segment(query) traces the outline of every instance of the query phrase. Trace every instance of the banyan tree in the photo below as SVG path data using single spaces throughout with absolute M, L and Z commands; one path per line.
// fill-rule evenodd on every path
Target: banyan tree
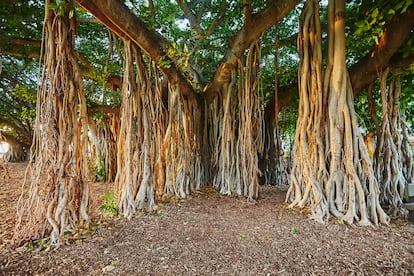
M 332 216 L 349 224 L 357 223 L 363 225 L 389 223 L 388 210 L 393 215 L 400 212 L 405 185 L 413 175 L 412 156 L 407 142 L 408 130 L 398 108 L 400 88 L 397 76 L 387 90 L 385 85 L 388 68 L 402 70 L 409 65 L 398 50 L 407 40 L 414 25 L 412 6 L 396 8 L 400 16 L 390 17 L 386 29 L 368 54 L 360 56 L 347 70 L 345 0 L 330 0 L 327 10 L 327 37 L 321 24 L 319 1 L 309 0 L 299 5 L 299 0 L 267 1 L 262 3 L 246 0 L 234 5 L 223 1 L 167 2 L 145 1 L 60 1 L 46 0 L 43 42 L 29 44 L 40 52 L 41 78 L 37 96 L 36 117 L 30 158 L 21 197 L 18 204 L 18 219 L 15 235 L 17 241 L 49 235 L 52 243 L 59 246 L 65 233 L 72 233 L 81 227 L 87 227 L 90 220 L 90 182 L 101 178 L 110 182 L 116 195 L 117 208 L 123 217 L 132 218 L 137 212 L 154 210 L 158 201 L 174 198 L 185 198 L 205 185 L 212 185 L 220 194 L 240 196 L 253 203 L 260 199 L 259 178 L 290 186 L 286 198 L 290 207 L 309 208 L 311 218 L 327 223 Z M 376 158 L 374 164 L 365 146 L 353 98 L 376 81 L 381 71 L 382 115 Z M 110 49 L 108 56 L 116 60 L 116 66 L 107 61 L 101 68 L 97 58 L 82 55 L 78 45 L 86 41 L 77 38 L 80 18 L 88 24 L 102 24 L 107 29 L 111 43 L 116 43 L 116 54 Z M 293 147 L 288 161 L 283 160 L 282 140 L 277 123 L 284 106 L 293 104 L 296 93 L 299 97 L 298 116 Z M 280 81 L 286 58 L 278 64 L 279 49 L 297 40 L 298 63 L 297 81 Z M 301 11 L 298 34 L 292 34 L 281 25 L 292 23 L 285 18 L 295 8 Z M 157 9 L 156 5 L 176 8 L 180 18 L 171 23 L 168 15 Z M 101 95 L 90 96 L 98 90 L 85 79 L 103 83 Z M 117 106 L 108 106 L 108 90 L 117 96 Z M 177 29 L 188 29 L 191 37 L 178 37 Z M 399 160 L 381 164 L 378 160 L 383 156 Z M 228 37 L 225 49 L 215 43 L 224 37 Z M 161 13 L 166 19 L 166 27 L 156 22 Z M 103 170 L 99 174 L 90 172 L 97 166 Z M 168 29 L 170 24 L 189 24 Z M 215 70 L 202 68 L 213 65 Z M 383 38 L 395 35 L 393 40 Z M 282 33 L 289 37 L 279 38 Z M 205 54 L 213 48 L 211 55 Z

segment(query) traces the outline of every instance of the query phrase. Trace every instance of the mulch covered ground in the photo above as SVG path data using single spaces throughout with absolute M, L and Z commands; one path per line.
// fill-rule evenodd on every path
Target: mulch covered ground
M 11 180 L 0 180 L 0 275 L 198 275 L 291 275 L 304 274 L 327 275 L 337 274 L 376 275 L 414 275 L 414 225 L 404 221 L 393 221 L 390 226 L 365 227 L 343 225 L 333 221 L 325 226 L 307 219 L 306 213 L 286 209 L 284 201 L 285 191 L 273 186 L 261 187 L 262 198 L 254 205 L 241 198 L 220 196 L 212 187 L 206 187 L 186 200 L 176 201 L 160 204 L 158 211 L 138 215 L 129 221 L 121 218 L 107 218 L 99 216 L 94 219 L 93 231 L 83 231 L 74 237 L 67 237 L 67 244 L 57 250 L 51 249 L 40 241 L 14 249 L 10 248 L 10 239 L 14 224 L 15 204 L 19 195 L 25 164 L 11 164 Z M 99 196 L 110 188 L 108 184 L 96 183 L 95 188 L 95 209 L 99 204 Z

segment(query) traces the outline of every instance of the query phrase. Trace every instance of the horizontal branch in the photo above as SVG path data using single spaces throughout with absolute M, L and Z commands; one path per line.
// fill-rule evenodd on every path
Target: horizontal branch
M 398 50 L 403 44 L 414 28 L 414 9 L 410 9 L 403 14 L 394 17 L 393 19 L 382 35 L 377 46 L 368 55 L 361 59 L 349 69 L 353 89 L 355 94 L 356 93 L 370 84 L 378 77 L 378 73 L 384 70 L 388 65 L 391 59 Z
M 148 29 L 145 23 L 132 13 L 126 5 L 121 1 L 104 0 L 98 1 L 85 0 L 81 1 L 77 1 L 78 5 L 84 8 L 111 30 L 119 36 L 123 38 L 128 38 L 141 48 L 159 67 L 161 71 L 171 84 L 178 84 L 181 93 L 190 98 L 196 97 L 193 88 L 184 76 L 182 72 L 168 56 L 164 50 L 165 39 L 158 33 Z M 161 62 L 170 64 L 168 66 L 162 66 Z
M 10 56 L 27 58 L 40 59 L 40 48 L 41 42 L 37 41 L 20 38 L 9 38 L 2 36 L 0 39 L 0 53 L 6 55 Z M 98 80 L 95 71 L 88 59 L 78 52 L 76 52 L 76 56 L 81 66 L 81 72 L 82 76 L 95 80 Z M 121 88 L 122 84 L 122 78 L 117 75 L 109 75 L 107 81 L 112 91 L 116 91 L 116 90 Z
M 238 59 L 240 59 L 244 53 L 246 49 L 266 31 L 271 27 L 277 23 L 289 13 L 300 1 L 298 0 L 286 0 L 282 1 L 272 0 L 263 10 L 258 13 L 254 14 L 248 24 L 245 24 L 230 40 L 228 50 L 218 69 L 212 81 L 205 88 L 205 94 L 208 102 L 214 99 L 221 90 L 224 84 L 229 82 L 231 73 Z
M 92 115 L 96 113 L 97 112 L 101 112 L 107 114 L 113 113 L 114 114 L 119 114 L 120 112 L 120 108 L 116 107 L 107 106 L 99 105 L 93 105 L 89 107 L 87 107 L 87 113 L 90 115 Z

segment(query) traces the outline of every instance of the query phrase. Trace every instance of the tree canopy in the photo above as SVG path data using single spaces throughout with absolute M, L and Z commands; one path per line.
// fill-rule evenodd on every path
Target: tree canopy
M 119 37 L 129 36 L 147 51 L 150 57 L 155 60 L 167 77 L 178 72 L 178 79 L 189 93 L 203 94 L 209 97 L 216 94 L 228 67 L 234 66 L 235 58 L 241 56 L 253 39 L 261 38 L 263 61 L 261 78 L 263 87 L 268 99 L 272 101 L 274 93 L 274 65 L 275 47 L 277 47 L 280 103 L 290 105 L 292 97 L 296 97 L 298 56 L 296 50 L 296 43 L 298 27 L 298 17 L 302 4 L 298 1 L 217 1 L 152 1 L 99 2 L 83 1 L 75 7 L 74 20 L 76 31 L 75 46 L 87 88 L 87 97 L 91 106 L 119 106 L 120 96 L 116 94 L 120 84 L 123 54 Z M 347 63 L 355 92 L 359 93 L 377 79 L 377 73 L 387 67 L 400 68 L 404 76 L 403 108 L 412 113 L 411 102 L 413 47 L 413 1 L 359 1 L 347 2 Z M 44 12 L 44 3 L 36 1 L 1 0 L 1 14 L 0 45 L 2 62 L 1 89 L 2 96 L 1 121 L 11 135 L 28 145 L 30 140 L 30 123 L 34 119 L 28 110 L 33 108 L 33 100 L 39 74 L 37 59 L 40 55 Z M 113 22 L 116 18 L 118 25 L 108 24 L 107 28 L 100 23 Z M 87 10 L 97 11 L 94 18 Z M 119 12 L 128 17 L 117 18 Z M 57 5 L 64 5 L 64 1 L 57 1 Z M 326 13 L 322 5 L 322 17 Z M 122 28 L 122 20 L 127 25 Z
M 298 1 L 238 1 L 230 2 L 224 1 L 153 1 L 130 1 L 115 3 L 100 1 L 101 7 L 90 1 L 83 1 L 74 11 L 76 34 L 75 47 L 87 88 L 87 97 L 91 107 L 103 106 L 118 107 L 120 98 L 119 93 L 123 54 L 119 36 L 135 36 L 127 30 L 108 29 L 97 20 L 115 20 L 117 8 L 123 7 L 123 12 L 130 16 L 125 22 L 138 22 L 143 28 L 135 28 L 137 43 L 145 43 L 138 35 L 151 40 L 145 48 L 167 76 L 173 71 L 177 71 L 184 86 L 193 93 L 209 96 L 216 93 L 222 77 L 226 77 L 226 67 L 234 65 L 234 58 L 242 55 L 252 39 L 261 38 L 263 61 L 262 84 L 268 100 L 273 100 L 274 90 L 274 66 L 275 46 L 278 54 L 279 102 L 283 105 L 290 105 L 297 94 L 297 74 L 298 58 L 295 47 L 298 28 L 298 17 L 302 4 Z M 347 2 L 347 62 L 355 93 L 365 90 L 377 77 L 377 73 L 386 67 L 399 68 L 404 75 L 403 108 L 408 112 L 407 119 L 412 118 L 412 62 L 414 58 L 413 48 L 413 1 L 358 1 Z M 41 51 L 42 25 L 44 14 L 44 3 L 37 1 L 2 0 L 0 10 L 1 15 L 0 44 L 2 64 L 1 85 L 1 122 L 7 133 L 26 146 L 30 145 L 34 102 L 39 73 L 38 60 Z M 100 15 L 91 16 L 82 5 L 98 10 Z M 113 11 L 112 15 L 104 13 Z M 322 16 L 326 13 L 322 8 Z

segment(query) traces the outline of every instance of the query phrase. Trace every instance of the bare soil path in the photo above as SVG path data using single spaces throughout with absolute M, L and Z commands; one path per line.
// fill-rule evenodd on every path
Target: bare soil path
M 12 250 L 9 241 L 14 225 L 15 207 L 23 177 L 25 164 L 11 164 L 10 171 L 12 178 L 8 180 L 0 179 L 0 275 L 222 275 L 296 275 L 301 274 L 324 275 L 414 275 L 414 226 L 406 221 L 393 221 L 390 226 L 367 227 L 347 226 L 333 221 L 327 225 L 322 225 L 307 219 L 306 214 L 286 209 L 284 202 L 285 191 L 273 186 L 261 187 L 262 199 L 253 205 L 240 198 L 220 196 L 212 187 L 206 187 L 186 200 L 177 201 L 161 204 L 156 212 L 141 214 L 130 220 L 97 216 L 94 220 L 94 231 L 84 231 L 77 236 L 68 238 L 68 244 L 55 251 L 38 243 L 33 246 L 29 244 Z M 102 202 L 99 198 L 109 185 L 96 183 L 94 187 L 95 208 Z

